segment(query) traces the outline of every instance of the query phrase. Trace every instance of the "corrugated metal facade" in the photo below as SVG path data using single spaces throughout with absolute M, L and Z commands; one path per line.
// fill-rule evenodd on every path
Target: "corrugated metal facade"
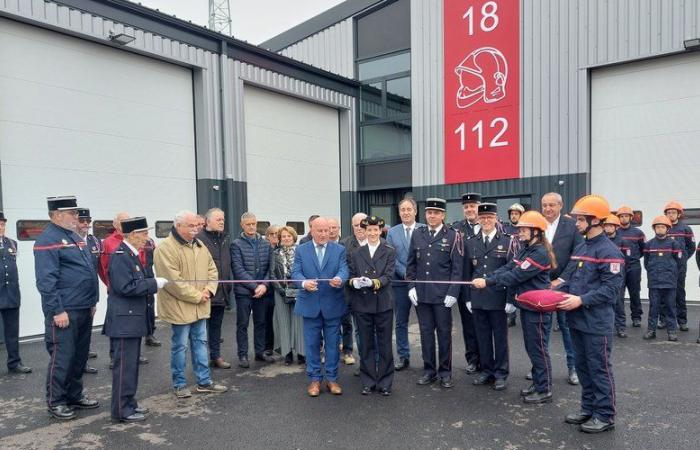
M 572 1 L 550 0 L 521 0 L 521 74 L 522 78 L 521 135 L 521 176 L 526 178 L 585 173 L 589 172 L 589 68 L 683 51 L 683 40 L 700 36 L 700 0 L 578 0 Z M 413 186 L 431 186 L 444 184 L 443 39 L 443 0 L 411 0 L 412 106 Z M 310 64 L 324 61 L 325 55 L 308 56 L 310 49 L 317 49 L 312 43 L 315 36 L 293 45 L 309 49 L 306 53 L 297 52 L 297 57 Z M 352 36 L 342 35 L 349 48 L 353 41 Z
M 348 78 L 354 78 L 354 55 L 353 18 L 348 18 L 284 49 L 280 53 L 285 56 L 307 63 Z

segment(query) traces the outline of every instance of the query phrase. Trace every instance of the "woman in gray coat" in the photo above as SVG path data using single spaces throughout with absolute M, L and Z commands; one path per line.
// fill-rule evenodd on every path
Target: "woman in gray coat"
M 294 314 L 293 310 L 297 291 L 294 284 L 282 281 L 272 282 L 274 290 L 275 304 L 273 322 L 275 337 L 279 342 L 281 354 L 285 355 L 285 365 L 293 364 L 293 353 L 296 351 L 299 365 L 305 363 L 303 335 L 303 317 Z M 284 280 L 291 279 L 291 273 L 296 249 L 297 233 L 292 227 L 284 226 L 279 229 L 279 245 L 272 254 L 270 265 L 271 278 L 277 280 Z

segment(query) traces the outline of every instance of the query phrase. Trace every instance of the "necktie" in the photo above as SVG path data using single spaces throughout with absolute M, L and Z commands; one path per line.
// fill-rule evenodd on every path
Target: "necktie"
M 487 248 L 489 244 L 489 238 L 487 235 L 484 240 L 484 243 Z
M 409 242 L 410 244 L 411 236 L 411 228 L 407 227 L 405 229 L 405 234 L 407 242 Z
M 322 264 L 322 263 L 324 255 L 324 246 L 322 245 L 317 245 L 316 248 L 316 252 L 319 265 L 320 267 Z
M 431 229 L 430 232 L 431 238 L 434 238 L 436 231 L 437 230 Z

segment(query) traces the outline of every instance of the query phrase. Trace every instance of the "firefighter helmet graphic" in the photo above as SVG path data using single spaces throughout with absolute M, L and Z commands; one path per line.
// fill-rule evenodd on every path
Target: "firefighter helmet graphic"
M 467 108 L 481 100 L 487 103 L 494 103 L 504 98 L 506 94 L 506 87 L 508 72 L 506 59 L 500 51 L 491 47 L 482 47 L 473 51 L 455 68 L 455 72 L 459 78 L 460 84 L 456 97 L 458 108 Z

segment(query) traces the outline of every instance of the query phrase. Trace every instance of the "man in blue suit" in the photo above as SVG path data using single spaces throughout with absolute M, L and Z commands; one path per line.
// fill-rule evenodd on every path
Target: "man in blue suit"
M 566 280 L 561 277 L 576 247 L 584 241 L 582 235 L 577 231 L 575 219 L 561 215 L 563 200 L 560 194 L 553 192 L 544 195 L 541 200 L 542 212 L 548 223 L 548 227 L 545 233 L 547 240 L 551 243 L 558 267 L 550 271 L 550 278 L 552 282 L 552 287 L 556 287 Z M 559 309 L 557 313 L 557 322 L 562 335 L 562 339 L 565 349 L 568 372 L 567 382 L 573 386 L 580 383 L 576 372 L 572 339 L 566 317 L 567 313 Z M 549 339 L 550 328 L 547 332 L 547 339 Z
M 395 278 L 400 281 L 405 279 L 407 262 L 409 253 L 411 236 L 416 229 L 426 225 L 416 222 L 417 206 L 414 198 L 404 198 L 398 205 L 399 214 L 402 223 L 394 226 L 387 233 L 387 243 L 394 248 L 396 253 L 395 270 Z M 408 337 L 408 325 L 411 308 L 411 304 L 408 294 L 408 283 L 398 282 L 392 282 L 391 286 L 394 294 L 395 304 L 396 323 L 395 328 L 397 357 L 394 369 L 398 371 L 408 368 L 410 364 L 410 347 Z
M 327 219 L 319 217 L 312 222 L 311 229 L 312 240 L 299 246 L 295 254 L 292 276 L 300 289 L 296 299 L 295 313 L 303 317 L 305 351 L 307 366 L 307 374 L 310 380 L 307 392 L 309 396 L 316 397 L 320 394 L 321 382 L 324 377 L 321 370 L 320 350 L 323 339 L 325 351 L 325 376 L 327 389 L 334 395 L 342 395 L 342 387 L 337 383 L 339 359 L 339 329 L 341 320 L 347 309 L 344 297 L 343 286 L 349 277 L 345 248 L 337 243 L 329 242 L 330 227 Z

